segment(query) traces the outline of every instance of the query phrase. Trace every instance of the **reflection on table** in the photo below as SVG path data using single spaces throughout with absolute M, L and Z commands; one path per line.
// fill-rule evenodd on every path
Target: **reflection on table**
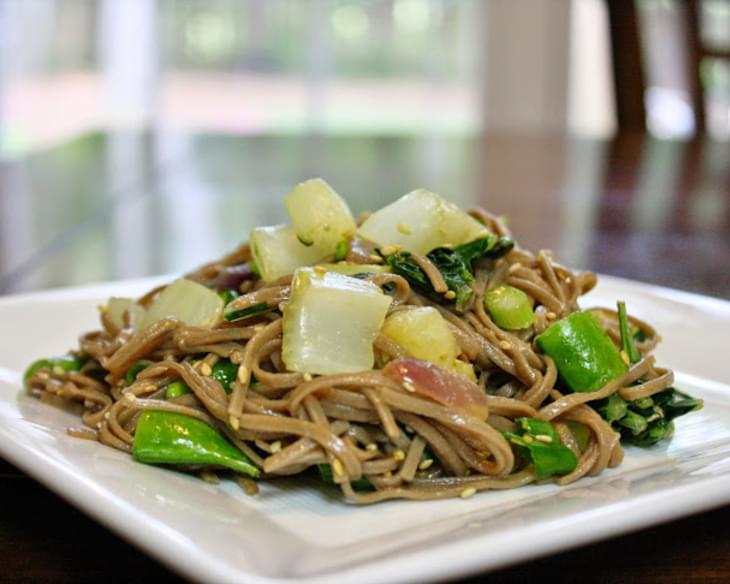
M 0 293 L 189 270 L 245 241 L 252 226 L 286 221 L 282 198 L 296 182 L 315 175 L 325 177 L 349 202 L 355 213 L 380 207 L 415 187 L 429 188 L 465 206 L 480 205 L 507 216 L 518 242 L 529 249 L 552 248 L 564 264 L 722 297 L 730 296 L 730 251 L 730 143 L 714 141 L 664 141 L 628 134 L 611 141 L 570 138 L 560 135 L 422 135 L 381 137 L 304 135 L 257 137 L 159 132 L 150 134 L 94 134 L 0 165 Z

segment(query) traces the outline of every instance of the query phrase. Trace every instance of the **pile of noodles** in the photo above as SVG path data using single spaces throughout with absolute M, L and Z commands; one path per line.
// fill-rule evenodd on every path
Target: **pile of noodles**
M 531 253 L 517 247 L 502 258 L 477 261 L 473 299 L 461 315 L 413 290 L 406 280 L 395 274 L 373 274 L 369 280 L 388 289 L 393 297 L 390 312 L 432 305 L 445 317 L 462 350 L 460 358 L 474 364 L 479 384 L 488 395 L 489 416 L 484 422 L 408 391 L 379 371 L 393 358 L 409 357 L 406 350 L 382 334 L 375 343 L 376 363 L 373 370 L 349 374 L 315 376 L 287 371 L 282 361 L 282 313 L 288 298 L 291 275 L 266 284 L 253 276 L 240 279 L 237 309 L 265 302 L 274 309 L 238 323 L 223 322 L 213 330 L 187 326 L 171 319 L 161 320 L 139 332 L 116 328 L 102 312 L 102 329 L 81 336 L 78 352 L 90 358 L 79 372 L 39 370 L 28 381 L 30 394 L 49 401 L 70 400 L 82 404 L 84 428 L 68 432 L 131 453 L 139 412 L 148 409 L 177 412 L 203 420 L 223 433 L 255 463 L 265 479 L 296 474 L 326 462 L 345 496 L 356 503 L 371 503 L 393 498 L 428 499 L 469 495 L 481 490 L 514 488 L 536 481 L 532 467 L 517 458 L 502 432 L 514 428 L 514 418 L 526 416 L 552 421 L 565 445 L 578 457 L 578 465 L 570 474 L 552 479 L 563 485 L 621 463 L 623 454 L 619 436 L 588 403 L 617 393 L 629 401 L 662 391 L 672 385 L 672 372 L 657 368 L 650 353 L 659 338 L 652 327 L 634 318 L 631 323 L 643 332 L 639 348 L 643 358 L 626 372 L 595 392 L 562 394 L 556 387 L 557 369 L 550 358 L 536 351 L 532 339 L 553 322 L 576 310 L 578 297 L 594 287 L 597 277 L 591 272 L 575 273 L 554 261 L 550 252 Z M 503 283 L 520 289 L 534 300 L 535 326 L 515 333 L 498 328 L 483 307 L 484 291 Z M 252 255 L 247 243 L 234 252 L 186 277 L 218 290 L 231 274 L 247 274 Z M 212 366 L 223 357 L 240 366 L 230 395 L 210 376 Z M 618 345 L 619 334 L 616 313 L 603 309 L 596 312 L 603 327 Z M 497 235 L 509 235 L 505 226 L 490 214 L 477 209 L 470 213 Z M 167 401 L 164 397 L 165 387 L 178 379 L 184 381 L 193 392 Z M 372 254 L 353 242 L 348 261 L 373 263 Z M 125 380 L 125 371 L 142 358 L 151 362 L 131 384 Z M 579 422 L 590 432 L 587 444 L 581 449 L 568 421 Z M 437 290 L 439 274 L 425 256 L 417 258 Z M 354 490 L 351 482 L 365 476 L 374 488 L 368 491 Z M 156 288 L 138 301 L 147 306 L 160 290 Z

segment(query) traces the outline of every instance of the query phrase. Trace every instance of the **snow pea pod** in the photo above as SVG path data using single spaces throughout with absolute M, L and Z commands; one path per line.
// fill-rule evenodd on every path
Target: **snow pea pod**
M 149 366 L 150 362 L 145 360 L 141 360 L 134 363 L 126 372 L 125 377 L 127 383 L 131 385 L 136 379 L 140 372 Z
M 182 381 L 178 380 L 171 383 L 166 387 L 165 394 L 165 398 L 168 400 L 176 398 L 191 393 L 189 386 Z
M 220 465 L 253 477 L 259 477 L 259 471 L 249 458 L 216 430 L 201 420 L 181 414 L 164 411 L 146 410 L 141 415 L 138 421 L 134 439 L 132 453 L 134 458 L 140 462 L 154 464 L 187 464 Z
M 24 373 L 23 379 L 26 384 L 32 375 L 42 369 L 46 369 L 59 371 L 63 373 L 74 371 L 79 371 L 88 359 L 86 356 L 68 355 L 60 357 L 41 359 L 34 362 L 28 367 Z
M 529 298 L 523 291 L 508 285 L 503 285 L 488 290 L 484 297 L 484 304 L 496 325 L 507 330 L 518 330 L 526 328 L 532 325 L 534 321 L 534 314 Z
M 588 311 L 578 311 L 554 323 L 541 334 L 536 337 L 537 346 L 553 360 L 562 378 L 571 390 L 578 392 L 589 392 L 597 390 L 613 379 L 625 373 L 628 369 L 617 348 L 600 325 L 595 316 Z

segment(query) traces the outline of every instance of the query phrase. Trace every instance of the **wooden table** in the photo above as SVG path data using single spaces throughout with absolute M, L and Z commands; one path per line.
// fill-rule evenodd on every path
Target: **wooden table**
M 463 204 L 478 203 L 509 216 L 518 241 L 527 248 L 550 247 L 566 264 L 730 299 L 730 144 L 705 141 L 688 143 L 656 141 L 632 134 L 607 142 L 551 136 L 388 137 L 384 138 L 298 136 L 265 138 L 207 135 L 93 134 L 18 160 L 0 162 L 0 294 L 34 289 L 185 270 L 224 252 L 246 237 L 251 226 L 283 219 L 281 199 L 292 183 L 312 175 L 323 175 L 348 198 L 356 211 L 377 207 L 418 185 L 447 194 Z M 9 464 L 0 462 L 0 562 L 3 582 L 133 580 L 143 577 L 160 582 L 177 579 L 175 575 L 86 517 Z M 730 582 L 730 506 L 489 574 L 490 582 Z

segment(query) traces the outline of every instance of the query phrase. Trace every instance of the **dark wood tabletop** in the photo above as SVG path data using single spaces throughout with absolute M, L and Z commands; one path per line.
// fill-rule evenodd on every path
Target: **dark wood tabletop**
M 311 176 L 325 176 L 350 202 L 355 211 L 375 208 L 420 185 L 445 194 L 464 205 L 479 204 L 508 217 L 516 238 L 525 248 L 551 248 L 565 264 L 730 300 L 730 143 L 704 139 L 686 142 L 656 140 L 640 135 L 622 135 L 608 142 L 555 135 L 513 135 L 350 137 L 295 136 L 261 137 L 94 133 L 18 159 L 0 161 L 0 294 L 187 270 L 223 253 L 245 238 L 251 226 L 283 220 L 282 198 L 292 184 Z M 0 461 L 0 582 L 77 582 L 154 580 L 162 583 L 180 577 L 98 524 L 11 465 Z M 475 577 L 472 582 L 730 582 L 730 507 L 725 507 Z

